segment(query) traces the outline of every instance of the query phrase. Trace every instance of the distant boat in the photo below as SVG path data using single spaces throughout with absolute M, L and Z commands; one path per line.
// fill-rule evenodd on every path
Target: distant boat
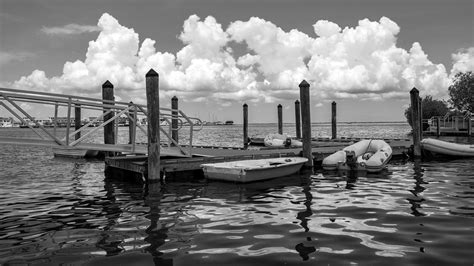
M 232 125 L 235 123 L 231 120 L 229 120 L 225 122 L 225 125 Z
M 430 138 L 426 138 L 421 141 L 421 145 L 423 149 L 432 153 L 451 156 L 468 157 L 474 157 L 474 144 L 462 144 L 449 142 Z
M 289 157 L 285 158 L 273 158 L 253 160 L 245 160 L 229 162 L 204 164 L 201 165 L 206 178 L 215 180 L 230 181 L 244 183 L 257 181 L 261 181 L 293 174 L 299 171 L 303 165 L 309 159 L 300 157 Z

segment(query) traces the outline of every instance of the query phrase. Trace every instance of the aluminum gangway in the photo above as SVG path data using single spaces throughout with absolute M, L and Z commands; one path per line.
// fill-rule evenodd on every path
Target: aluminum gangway
M 99 151 L 124 154 L 147 154 L 146 136 L 147 132 L 146 126 L 147 109 L 145 105 L 129 102 L 125 102 L 62 94 L 4 88 L 0 88 L 0 106 L 16 119 L 22 127 L 26 127 L 34 132 L 33 136 L 11 136 L 5 131 L 0 130 L 0 144 L 47 146 L 63 150 L 80 150 Z M 193 133 L 202 129 L 202 123 L 200 119 L 188 116 L 179 109 L 160 108 L 160 156 L 192 157 Z M 97 137 L 100 132 L 113 124 L 114 143 L 105 143 L 105 139 Z M 118 134 L 118 124 L 129 124 L 128 136 L 125 140 L 119 141 Z M 54 110 L 54 115 L 48 120 L 34 118 L 41 112 Z M 84 110 L 98 115 L 86 120 L 76 119 L 77 114 L 80 118 Z M 174 132 L 182 132 L 186 130 L 190 132 L 180 139 L 180 144 L 173 138 Z M 67 115 L 63 117 L 58 116 L 60 108 L 65 110 Z M 137 141 L 137 136 L 141 134 L 142 142 Z M 74 109 L 75 116 L 71 115 Z

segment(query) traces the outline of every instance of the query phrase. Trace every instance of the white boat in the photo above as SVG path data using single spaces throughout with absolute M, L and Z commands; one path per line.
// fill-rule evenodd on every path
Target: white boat
M 373 140 L 363 140 L 346 147 L 342 150 L 338 151 L 327 157 L 323 160 L 322 165 L 323 169 L 328 170 L 354 170 L 372 172 L 379 172 L 385 168 L 392 155 L 392 149 L 384 140 Z
M 264 137 L 264 145 L 267 147 L 302 147 L 302 142 L 297 140 L 292 139 L 285 135 L 281 134 L 270 134 Z
M 470 157 L 474 156 L 474 144 L 462 144 L 449 142 L 430 138 L 425 138 L 421 142 L 422 149 L 438 154 L 453 156 Z
M 287 157 L 285 158 L 274 158 L 251 160 L 245 160 L 229 162 L 202 164 L 201 166 L 203 170 L 205 177 L 209 179 L 218 180 L 238 182 L 244 183 L 249 182 L 260 181 L 285 176 L 293 174 L 299 171 L 303 165 L 309 159 L 300 157 Z

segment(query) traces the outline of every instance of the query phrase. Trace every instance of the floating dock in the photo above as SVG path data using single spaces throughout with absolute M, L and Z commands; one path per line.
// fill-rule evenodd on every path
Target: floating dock
M 301 156 L 302 148 L 280 148 L 258 147 L 241 148 L 231 147 L 193 146 L 193 156 L 189 158 L 184 158 L 165 156 L 160 157 L 160 170 L 161 176 L 166 176 L 166 178 L 192 175 L 198 177 L 202 175 L 201 164 L 208 163 L 226 162 L 240 160 L 271 158 Z M 129 156 L 118 156 L 105 158 L 106 171 L 112 172 L 112 175 L 120 175 L 127 179 L 131 178 L 147 180 L 147 164 L 148 156 L 144 155 L 131 155 Z M 319 138 L 312 141 L 312 155 L 315 168 L 319 167 L 323 159 L 327 156 L 361 139 L 354 139 L 344 138 L 332 140 Z M 392 158 L 407 158 L 408 150 L 412 142 L 407 139 L 384 139 L 393 149 Z

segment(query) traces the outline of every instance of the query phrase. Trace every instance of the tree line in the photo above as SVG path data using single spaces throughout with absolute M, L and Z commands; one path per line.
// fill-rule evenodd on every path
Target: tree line
M 442 100 L 433 99 L 432 96 L 428 95 L 423 98 L 421 102 L 422 108 L 422 119 L 428 119 L 434 116 L 445 116 L 447 113 L 451 116 L 460 115 L 464 115 L 467 113 L 474 113 L 474 74 L 471 70 L 467 72 L 459 72 L 454 76 L 452 85 L 448 88 L 450 99 L 446 101 Z M 405 111 L 405 116 L 409 124 L 412 125 L 411 117 L 412 111 L 411 105 Z

